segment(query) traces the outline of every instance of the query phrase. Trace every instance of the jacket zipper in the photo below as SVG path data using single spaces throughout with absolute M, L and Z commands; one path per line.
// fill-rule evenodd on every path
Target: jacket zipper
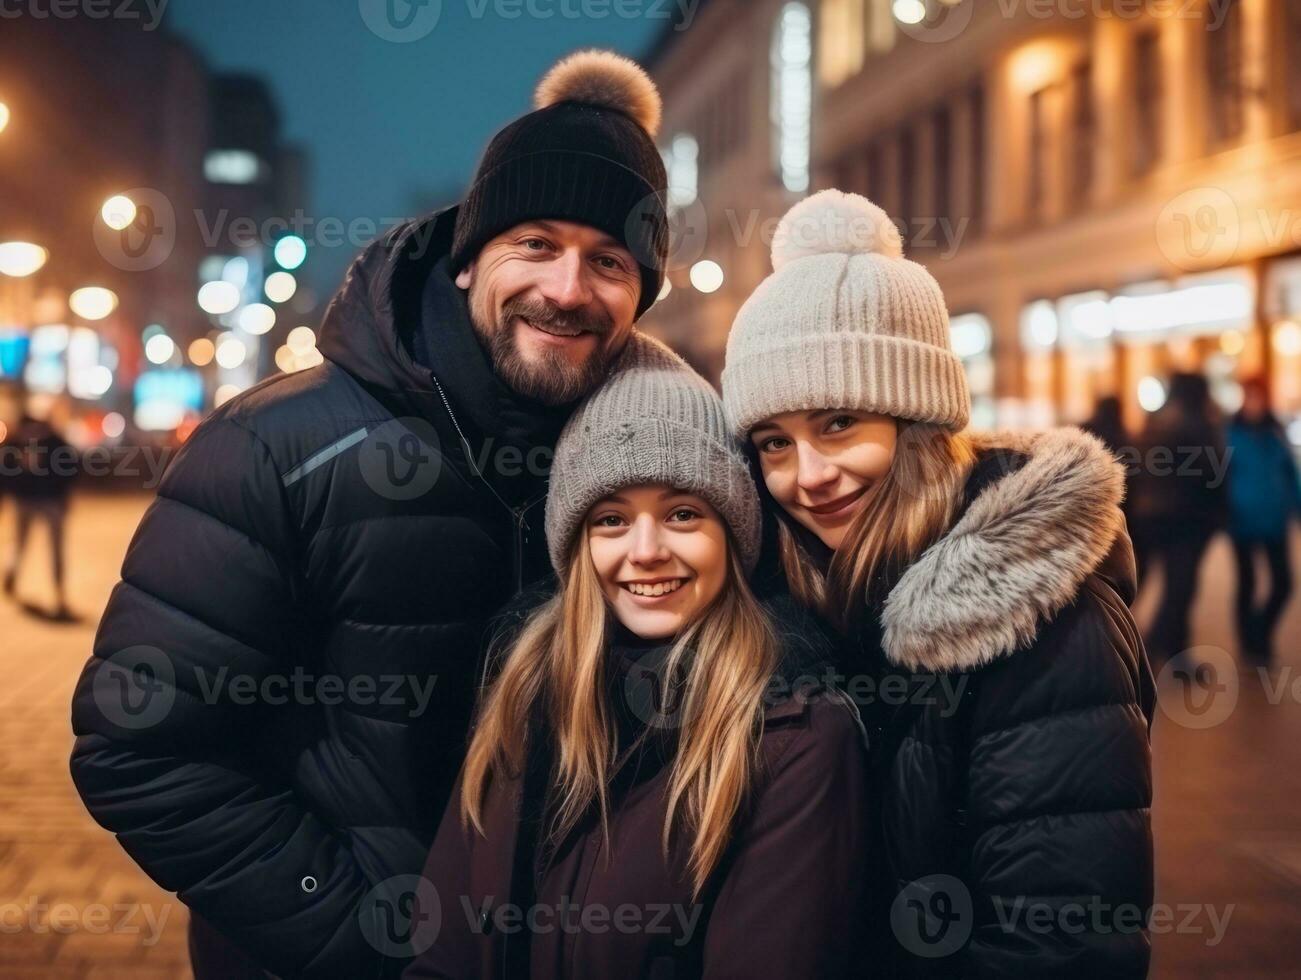
M 534 505 L 545 498 L 545 491 L 518 507 L 513 507 L 502 498 L 476 465 L 474 455 L 468 440 L 461 428 L 443 388 L 435 374 L 430 370 L 430 376 L 461 442 L 467 462 L 475 476 L 479 478 L 503 507 L 511 513 L 514 533 L 512 559 L 513 573 L 517 592 L 523 590 L 523 563 L 524 533 L 528 528 L 524 515 Z

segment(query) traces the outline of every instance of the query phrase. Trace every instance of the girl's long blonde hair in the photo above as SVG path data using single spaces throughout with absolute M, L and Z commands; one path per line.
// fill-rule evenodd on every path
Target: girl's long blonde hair
M 792 594 L 805 606 L 815 610 L 844 631 L 870 606 L 883 602 L 897 577 L 951 526 L 976 454 L 968 437 L 932 423 L 898 420 L 895 454 L 886 476 L 868 492 L 867 502 L 854 517 L 825 574 L 800 542 L 793 519 L 778 505 L 778 555 Z
M 484 691 L 464 768 L 460 809 L 463 822 L 482 834 L 485 793 L 494 774 L 518 779 L 525 769 L 530 736 L 548 737 L 555 753 L 554 818 L 545 832 L 554 843 L 563 840 L 593 804 L 597 807 L 608 850 L 609 787 L 619 749 L 606 682 L 608 607 L 588 549 L 585 532 L 575 535 L 562 590 L 530 615 L 509 651 L 499 677 Z M 664 670 L 668 682 L 681 678 L 682 691 L 661 845 L 667 858 L 672 831 L 681 825 L 692 837 L 687 870 L 697 896 L 722 856 L 754 781 L 764 710 L 764 692 L 778 660 L 778 643 L 773 627 L 751 591 L 729 533 L 727 575 L 718 597 L 673 641 Z M 530 732 L 529 722 L 539 708 L 544 732 Z

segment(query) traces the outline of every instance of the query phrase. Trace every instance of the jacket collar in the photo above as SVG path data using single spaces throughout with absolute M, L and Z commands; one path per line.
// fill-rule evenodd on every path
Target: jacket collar
M 453 208 L 401 224 L 367 247 L 353 262 L 323 316 L 318 347 L 325 358 L 338 365 L 390 405 L 396 415 L 412 415 L 434 421 L 445 411 L 438 403 L 428 370 L 419 365 L 411 355 L 410 338 L 419 321 L 421 291 L 435 262 L 449 249 L 457 210 Z
M 1133 592 L 1133 560 L 1119 507 L 1124 493 L 1123 468 L 1099 440 L 1075 428 L 1064 428 L 1031 435 L 1006 433 L 975 437 L 977 451 L 985 456 L 1000 449 L 1020 457 L 1016 470 L 988 477 L 951 529 L 902 574 L 885 601 L 882 617 L 885 655 L 893 664 L 915 671 L 949 672 L 974 670 L 1029 644 L 1039 628 L 1075 599 L 1088 575 L 1101 572 L 1123 594 Z

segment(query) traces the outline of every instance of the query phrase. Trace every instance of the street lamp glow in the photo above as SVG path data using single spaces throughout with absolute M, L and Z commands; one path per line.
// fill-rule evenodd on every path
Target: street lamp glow
M 11 115 L 9 107 L 4 102 L 0 102 L 0 134 L 7 128 Z
M 0 274 L 18 278 L 29 276 L 40 270 L 48 260 L 48 251 L 42 247 L 28 242 L 14 241 L 0 244 Z
M 245 361 L 247 354 L 247 349 L 242 341 L 235 337 L 227 334 L 217 344 L 215 357 L 218 365 L 223 369 L 232 370 L 241 366 Z
M 923 0 L 894 0 L 892 8 L 895 18 L 902 23 L 908 25 L 914 25 L 924 21 L 926 14 L 926 8 Z
M 672 284 L 669 278 L 666 276 L 657 297 L 656 302 L 664 301 L 672 291 Z
M 1273 336 L 1273 345 L 1276 352 L 1285 357 L 1290 357 L 1301 354 L 1301 326 L 1291 321 L 1284 321 L 1275 328 Z
M 118 306 L 118 297 L 110 290 L 103 287 L 89 286 L 74 291 L 69 298 L 69 306 L 73 313 L 84 320 L 93 321 L 101 320 L 110 315 Z
M 693 265 L 689 274 L 692 285 L 701 292 L 707 294 L 715 292 L 722 286 L 724 279 L 724 274 L 720 264 L 711 260 L 701 260 Z
M 274 326 L 276 322 L 276 313 L 271 307 L 264 304 L 256 303 L 246 307 L 240 312 L 239 323 L 241 328 L 251 335 L 262 335 L 268 333 Z
M 305 354 L 316 346 L 316 338 L 312 328 L 305 326 L 298 326 L 289 332 L 286 341 L 288 347 L 294 354 Z
M 232 398 L 240 394 L 242 390 L 238 385 L 232 384 L 223 384 L 217 388 L 214 394 L 214 407 L 219 407 Z
M 173 340 L 163 332 L 151 336 L 144 346 L 145 357 L 152 363 L 158 365 L 166 364 L 172 357 L 177 349 Z
M 1137 398 L 1140 405 L 1144 410 L 1150 413 L 1155 412 L 1161 408 L 1165 403 L 1167 395 L 1165 387 L 1159 379 L 1151 376 L 1146 376 L 1139 381 L 1137 389 Z
M 188 356 L 191 363 L 198 367 L 204 367 L 211 363 L 215 355 L 215 346 L 212 341 L 206 338 L 198 338 L 189 345 Z
M 275 245 L 274 254 L 275 261 L 285 270 L 291 271 L 300 267 L 306 259 L 307 253 L 307 245 L 301 237 L 294 235 L 289 235 L 279 240 Z
M 237 287 L 242 288 L 247 284 L 249 273 L 249 262 L 244 256 L 235 256 L 225 262 L 222 270 L 221 279 Z
M 229 282 L 221 281 L 214 281 L 203 284 L 198 293 L 198 305 L 206 313 L 216 316 L 223 315 L 231 312 L 238 307 L 241 298 L 239 288 Z
M 101 216 L 106 225 L 112 229 L 120 231 L 130 226 L 136 220 L 137 210 L 135 203 L 128 197 L 124 195 L 117 195 L 108 199 L 101 208 Z
M 278 271 L 268 276 L 264 286 L 265 295 L 274 303 L 283 303 L 292 298 L 297 289 L 297 282 L 294 276 L 288 272 Z
M 86 391 L 91 397 L 98 398 L 106 394 L 112 385 L 113 379 L 112 371 L 106 366 L 100 364 L 86 369 L 82 383 Z

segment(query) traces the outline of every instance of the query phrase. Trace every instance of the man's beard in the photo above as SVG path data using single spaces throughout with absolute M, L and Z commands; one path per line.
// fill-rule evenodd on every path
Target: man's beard
M 494 325 L 485 329 L 485 323 L 492 320 L 491 310 L 483 310 L 472 289 L 470 299 L 471 319 L 475 330 L 487 349 L 495 372 L 508 386 L 518 393 L 547 405 L 561 405 L 590 393 L 604 381 L 620 350 L 609 344 L 613 326 L 607 314 L 579 311 L 563 311 L 545 302 L 518 298 L 506 301 Z M 526 358 L 518 348 L 514 323 L 517 316 L 537 325 L 582 330 L 595 334 L 596 348 L 582 363 L 574 364 L 562 351 L 543 348 L 534 359 Z

